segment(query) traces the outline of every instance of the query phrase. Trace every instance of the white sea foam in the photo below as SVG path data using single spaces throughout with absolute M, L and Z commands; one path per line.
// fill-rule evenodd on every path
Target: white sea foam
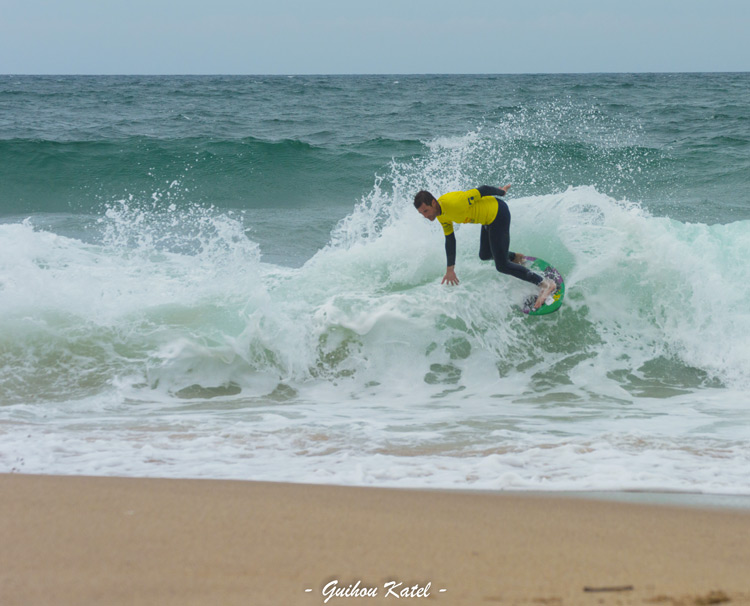
M 748 223 L 704 226 L 653 217 L 636 205 L 584 186 L 545 196 L 511 199 L 513 249 L 552 260 L 568 280 L 566 302 L 558 314 L 541 320 L 523 316 L 517 308 L 531 287 L 500 275 L 477 258 L 478 227 L 462 225 L 457 231 L 459 288 L 439 285 L 444 263 L 440 229 L 424 221 L 410 206 L 411 172 L 396 166 L 387 191 L 378 185 L 333 232 L 330 244 L 296 269 L 264 262 L 241 216 L 213 210 L 162 211 L 125 201 L 102 215 L 99 240 L 87 242 L 35 228 L 33 221 L 0 225 L 0 368 L 0 466 L 6 471 L 240 478 L 405 486 L 564 489 L 648 488 L 750 493 L 743 430 L 750 419 L 745 393 L 750 384 L 750 317 L 739 284 L 747 284 Z M 461 176 L 444 169 L 454 160 L 441 154 L 465 153 L 474 140 L 463 145 L 435 143 L 435 154 L 415 168 L 424 186 L 437 191 L 465 186 Z

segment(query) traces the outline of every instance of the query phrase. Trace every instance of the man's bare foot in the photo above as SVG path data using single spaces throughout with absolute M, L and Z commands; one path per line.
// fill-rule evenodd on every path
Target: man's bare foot
M 553 280 L 546 278 L 541 283 L 539 286 L 540 288 L 539 294 L 534 305 L 534 310 L 539 309 L 548 297 L 557 290 L 557 285 Z
M 517 264 L 523 264 L 526 256 L 520 253 L 514 253 L 513 262 Z

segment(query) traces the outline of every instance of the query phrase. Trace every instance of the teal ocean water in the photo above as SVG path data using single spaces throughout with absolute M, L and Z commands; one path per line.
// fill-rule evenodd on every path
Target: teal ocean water
M 0 76 L 0 472 L 232 478 L 393 486 L 557 490 L 660 489 L 749 495 L 750 335 L 750 73 L 480 76 L 74 77 Z M 512 214 L 511 249 L 552 261 L 566 277 L 567 299 L 560 312 L 545 318 L 527 318 L 518 309 L 530 286 L 498 273 L 478 259 L 478 226 L 457 228 L 459 287 L 441 286 L 445 262 L 442 231 L 418 215 L 410 202 L 420 188 L 434 192 L 513 183 L 507 200 Z

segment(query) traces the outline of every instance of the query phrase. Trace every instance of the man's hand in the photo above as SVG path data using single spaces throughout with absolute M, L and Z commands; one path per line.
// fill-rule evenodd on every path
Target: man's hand
M 506 184 L 502 189 L 507 193 L 511 186 L 511 184 Z
M 447 283 L 451 285 L 458 285 L 459 281 L 455 273 L 454 266 L 449 266 L 446 271 L 445 275 L 442 280 L 441 284 Z

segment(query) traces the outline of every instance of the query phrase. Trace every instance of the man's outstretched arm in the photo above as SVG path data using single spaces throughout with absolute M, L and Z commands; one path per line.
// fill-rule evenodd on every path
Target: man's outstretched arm
M 455 274 L 456 242 L 455 233 L 453 232 L 445 236 L 445 247 L 447 263 L 447 268 L 446 273 L 441 283 L 445 283 L 447 282 L 452 285 L 457 285 L 459 281 Z
M 508 189 L 512 186 L 509 184 L 503 189 L 491 186 L 483 185 L 477 188 L 477 189 L 482 197 L 487 196 L 497 196 L 502 197 L 506 195 Z

